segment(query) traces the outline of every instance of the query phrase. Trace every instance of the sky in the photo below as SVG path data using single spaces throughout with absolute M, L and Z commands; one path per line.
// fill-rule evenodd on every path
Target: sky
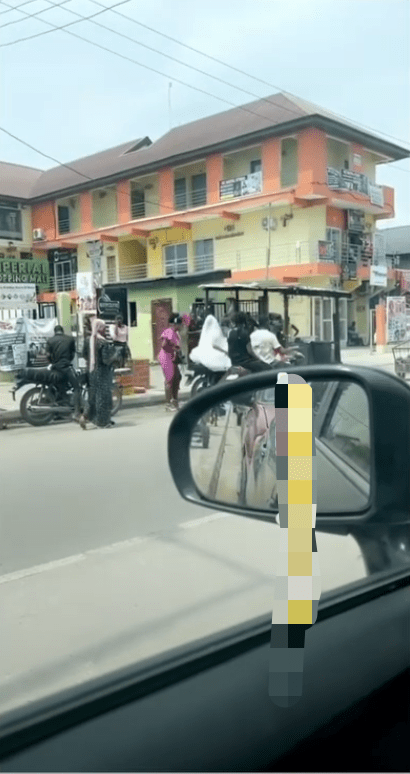
M 410 0 L 197 0 L 97 0 L 5 0 L 0 3 L 0 126 L 62 163 L 147 135 L 154 141 L 171 128 L 284 90 L 304 98 L 405 145 L 410 145 Z M 381 228 L 410 224 L 410 161 L 406 159 L 379 168 L 376 182 L 396 188 L 396 219 L 379 221 Z M 56 165 L 0 131 L 0 160 L 46 169 Z M 163 35 L 167 35 L 203 53 L 195 53 Z M 105 11 L 87 22 L 77 19 Z M 52 26 L 71 25 L 64 30 L 54 30 Z M 98 49 L 92 42 L 96 43 L 112 51 Z M 189 65 L 169 60 L 165 54 Z

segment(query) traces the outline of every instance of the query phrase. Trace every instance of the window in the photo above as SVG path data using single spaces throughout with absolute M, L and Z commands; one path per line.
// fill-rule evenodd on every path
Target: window
M 258 173 L 256 172 L 261 172 L 262 168 L 262 163 L 260 159 L 256 159 L 258 160 L 252 160 L 250 164 L 250 170 L 251 174 Z
M 340 229 L 328 228 L 326 232 L 326 238 L 328 245 L 328 258 L 336 263 L 340 263 L 341 257 L 341 233 Z
M 131 218 L 134 219 L 146 216 L 145 215 L 145 194 L 144 190 L 136 187 L 131 187 Z
M 325 424 L 320 435 L 320 440 L 322 440 L 349 464 L 367 477 L 369 477 L 370 463 L 370 431 L 369 408 L 366 394 L 363 389 L 354 383 L 345 385 L 341 384 L 336 393 Z
M 137 307 L 136 302 L 132 301 L 134 302 L 129 302 L 129 313 L 130 327 L 137 327 Z
M 22 232 L 21 213 L 20 206 L 15 203 L 3 201 L 0 201 L 0 238 L 13 240 L 14 239 L 22 239 Z
M 177 210 L 179 210 L 187 208 L 187 191 L 186 178 L 179 178 L 174 181 L 174 205 Z
M 198 240 L 194 242 L 195 258 L 195 272 L 208 271 L 212 271 L 214 267 L 214 258 L 213 239 L 206 239 L 204 240 Z
M 169 245 L 165 247 L 165 272 L 166 276 L 174 276 L 188 273 L 187 246 L 186 242 L 181 244 L 173 245 Z
M 68 206 L 58 205 L 58 228 L 59 234 L 64 234 L 70 232 L 70 219 L 69 208 Z
M 117 281 L 116 256 L 107 256 L 107 283 L 113 283 Z
M 288 187 L 297 183 L 298 171 L 298 157 L 297 150 L 298 152 L 297 140 L 294 138 L 286 138 L 282 140 L 281 147 L 281 187 Z
M 207 199 L 206 180 L 206 174 L 204 173 L 202 174 L 198 174 L 193 176 L 191 180 L 191 189 L 192 187 L 191 200 L 192 206 L 200 206 L 206 203 Z

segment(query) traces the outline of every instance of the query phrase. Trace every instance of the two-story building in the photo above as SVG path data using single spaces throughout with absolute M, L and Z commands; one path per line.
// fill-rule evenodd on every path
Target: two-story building
M 48 257 L 52 287 L 38 298 L 41 305 L 53 304 L 58 290 L 70 291 L 75 304 L 75 273 L 93 270 L 90 257 L 92 242 L 101 244 L 101 268 L 104 284 L 126 289 L 133 356 L 153 359 L 158 348 L 158 332 L 171 309 L 186 313 L 198 295 L 198 285 L 230 278 L 234 281 L 274 279 L 318 287 L 341 286 L 352 291 L 352 303 L 342 306 L 342 342 L 346 341 L 348 320 L 355 319 L 361 336 L 368 337 L 370 261 L 385 261 L 384 250 L 376 228 L 378 219 L 394 217 L 394 190 L 376 185 L 377 165 L 409 157 L 409 150 L 389 142 L 317 106 L 281 93 L 276 95 L 175 128 L 154 143 L 146 137 L 46 171 L 33 181 L 30 193 L 34 253 Z M 328 340 L 333 338 L 332 301 L 317 298 L 312 305 L 309 300 L 295 299 L 290 305 L 290 316 L 302 334 Z M 392 283 L 395 275 L 392 268 L 388 274 Z
M 0 285 L 12 283 L 33 282 L 40 287 L 48 285 L 48 277 L 46 273 L 42 278 L 37 271 L 39 261 L 33 260 L 32 251 L 32 227 L 29 197 L 32 187 L 41 175 L 42 171 L 30 167 L 0 162 Z M 0 299 L 0 320 L 7 320 L 17 316 L 21 313 L 33 316 L 33 312 L 29 310 L 20 311 L 14 299 Z

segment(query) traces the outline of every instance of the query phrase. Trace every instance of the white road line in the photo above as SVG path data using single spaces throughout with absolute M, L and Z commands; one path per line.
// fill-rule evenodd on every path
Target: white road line
M 63 568 L 64 567 L 80 563 L 91 557 L 105 556 L 111 554 L 135 547 L 149 541 L 160 538 L 162 533 L 160 532 L 146 536 L 140 536 L 93 549 L 63 558 L 2 575 L 0 578 L 0 585 L 24 579 L 28 577 Z M 230 515 L 223 512 L 216 512 L 197 519 L 175 525 L 174 530 L 194 528 Z

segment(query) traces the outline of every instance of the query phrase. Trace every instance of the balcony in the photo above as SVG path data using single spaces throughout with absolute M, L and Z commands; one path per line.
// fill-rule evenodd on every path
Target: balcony
M 220 200 L 225 201 L 240 197 L 257 194 L 262 192 L 262 171 L 257 171 L 257 172 L 239 177 L 223 180 L 220 183 Z
M 372 204 L 382 207 L 384 206 L 384 192 L 382 187 L 374 184 L 366 175 L 357 173 L 345 169 L 339 170 L 328 166 L 327 171 L 327 183 L 329 188 L 335 190 L 356 192 L 361 194 L 367 196 Z
M 49 288 L 44 292 L 54 292 L 52 293 L 67 292 L 76 290 L 76 274 L 70 274 L 68 275 L 50 277 Z
M 123 266 L 119 266 L 119 281 L 127 283 L 128 282 L 133 282 L 144 279 L 148 278 L 148 267 L 146 263 L 142 263 L 144 264 L 139 264 Z M 108 280 L 112 282 L 116 280 Z
M 205 205 L 207 201 L 207 189 L 206 174 L 201 172 L 197 174 L 175 178 L 174 183 L 174 206 L 177 211 L 188 209 Z

